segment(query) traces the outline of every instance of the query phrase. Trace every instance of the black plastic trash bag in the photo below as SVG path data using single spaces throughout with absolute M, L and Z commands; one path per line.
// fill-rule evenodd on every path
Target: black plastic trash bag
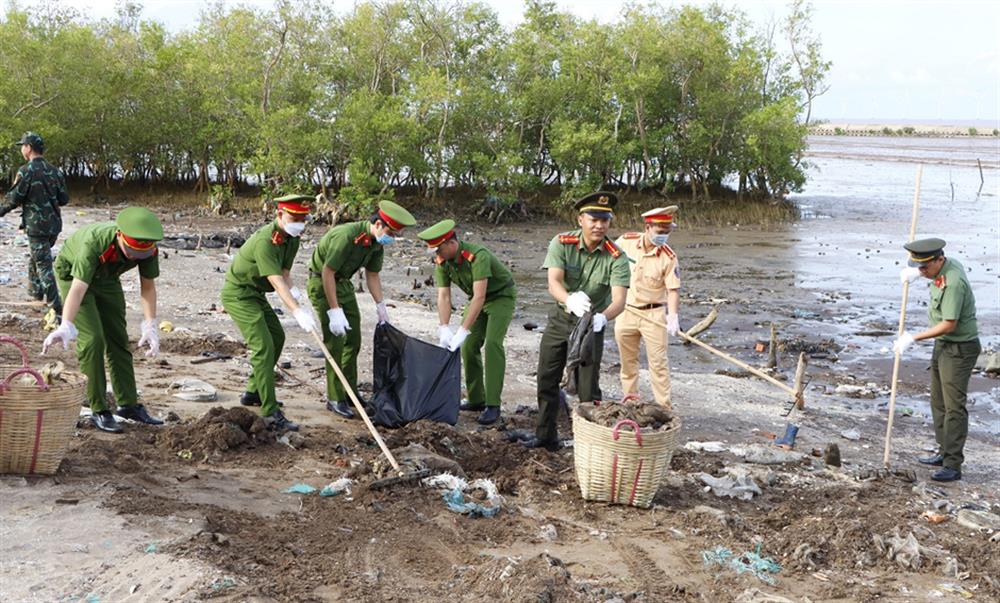
M 461 361 L 460 354 L 411 337 L 389 324 L 385 323 L 377 326 L 374 335 L 374 349 L 373 370 L 374 392 L 371 404 L 375 412 L 371 419 L 378 425 L 395 428 L 417 420 L 426 419 L 455 425 L 458 419 L 461 391 Z

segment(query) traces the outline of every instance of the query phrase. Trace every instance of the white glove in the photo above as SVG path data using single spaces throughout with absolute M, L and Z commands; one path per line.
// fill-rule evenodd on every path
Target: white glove
M 344 336 L 347 330 L 351 330 L 345 314 L 341 307 L 328 309 L 327 312 L 329 323 L 329 329 L 331 334 L 335 336 Z
M 376 310 L 379 324 L 385 323 L 389 323 L 389 317 L 386 305 L 384 301 L 383 301 L 376 304 Z
M 904 284 L 908 282 L 911 283 L 920 277 L 920 272 L 918 268 L 914 267 L 906 267 L 901 270 L 899 274 L 900 281 Z
M 604 314 L 600 313 L 593 315 L 593 332 L 600 332 L 604 329 L 608 322 L 608 321 Z
M 448 344 L 448 351 L 453 352 L 459 349 L 470 333 L 468 330 L 463 327 L 459 327 L 456 333 L 451 338 Z
M 297 303 L 301 304 L 305 304 L 305 296 L 301 290 L 297 287 L 292 286 L 290 290 L 290 294 Z
M 79 333 L 78 330 L 72 322 L 64 319 L 59 326 L 51 333 L 47 336 L 43 343 L 42 354 L 46 353 L 47 349 L 57 341 L 61 341 L 64 349 L 68 349 L 68 345 L 72 340 L 76 339 Z
M 448 347 L 450 341 L 454 335 L 454 334 L 448 325 L 439 325 L 439 347 Z
M 670 336 L 676 336 L 679 331 L 679 318 L 677 314 L 667 313 L 667 320 L 666 325 L 667 327 L 667 331 Z
M 146 357 L 154 357 L 158 355 L 160 347 L 159 337 L 155 318 L 153 319 L 143 320 L 141 324 L 141 336 L 138 343 L 139 348 L 148 343 L 149 348 L 145 354 Z
M 902 355 L 907 348 L 915 342 L 913 336 L 906 332 L 905 332 L 896 339 L 893 345 L 893 350 L 895 354 Z
M 311 311 L 304 307 L 298 307 L 293 313 L 293 315 L 300 327 L 307 332 L 317 332 L 318 328 L 316 319 Z
M 591 310 L 591 301 L 589 297 L 585 292 L 579 291 L 571 294 L 567 297 L 565 304 L 568 312 L 578 317 L 582 317 L 587 312 Z

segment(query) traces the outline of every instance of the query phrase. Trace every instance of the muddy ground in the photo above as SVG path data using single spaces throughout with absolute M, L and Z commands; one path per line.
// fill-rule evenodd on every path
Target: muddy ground
M 439 491 L 413 483 L 372 491 L 365 485 L 385 473 L 385 463 L 360 421 L 344 421 L 322 409 L 322 367 L 314 342 L 285 317 L 288 339 L 282 360 L 292 364 L 278 384 L 287 415 L 303 424 L 301 436 L 282 443 L 256 430 L 250 416 L 235 408 L 250 368 L 236 328 L 219 308 L 218 293 L 230 257 L 224 247 L 165 251 L 161 265 L 159 318 L 174 323 L 158 359 L 135 358 L 142 399 L 156 414 L 174 419 L 161 429 L 129 424 L 121 437 L 99 433 L 82 421 L 57 476 L 0 478 L 0 599 L 7 601 L 340 601 L 508 600 L 513 601 L 783 601 L 836 601 L 995 600 L 1000 594 L 1000 541 L 958 523 L 959 509 L 1000 512 L 1000 448 L 995 431 L 997 380 L 977 373 L 964 481 L 946 486 L 927 481 L 930 471 L 912 461 L 934 442 L 924 407 L 926 373 L 919 357 L 903 365 L 912 377 L 903 384 L 892 446 L 893 474 L 880 473 L 889 372 L 872 350 L 891 342 L 889 335 L 846 334 L 843 323 L 823 319 L 824 305 L 840 308 L 850 300 L 774 285 L 782 280 L 735 279 L 754 259 L 731 251 L 754 247 L 752 235 L 706 228 L 688 238 L 685 317 L 700 318 L 722 296 L 729 300 L 706 340 L 758 366 L 767 359 L 752 348 L 775 316 L 784 316 L 779 374 L 790 380 L 797 350 L 812 354 L 806 408 L 790 418 L 801 426 L 795 456 L 773 465 L 750 463 L 732 451 L 700 452 L 680 448 L 650 510 L 586 502 L 578 494 L 571 446 L 556 452 L 528 452 L 506 441 L 506 431 L 533 424 L 534 370 L 544 313 L 541 259 L 547 238 L 565 227 L 557 223 L 497 227 L 469 226 L 466 235 L 503 252 L 518 276 L 521 297 L 508 338 L 508 371 L 503 424 L 484 429 L 464 414 L 458 425 L 416 424 L 384 434 L 393 449 L 416 443 L 459 464 L 470 478 L 491 478 L 504 499 L 498 516 L 477 519 L 448 511 Z M 699 351 L 671 343 L 674 405 L 683 423 L 680 442 L 722 441 L 726 447 L 774 450 L 770 438 L 785 431 L 784 394 L 767 383 L 746 377 Z M 384 275 L 393 323 L 413 335 L 433 341 L 437 326 L 427 254 L 410 238 L 390 249 Z M 0 271 L 13 277 L 1 286 L 0 331 L 23 339 L 36 352 L 43 338 L 38 311 L 23 305 L 23 256 L 9 216 L 1 230 Z M 179 209 L 164 221 L 169 234 L 247 232 L 255 220 L 209 220 Z M 724 499 L 707 490 L 699 475 L 725 476 L 727 471 L 748 474 L 762 491 L 750 500 Z M 782 568 L 776 573 L 744 573 L 705 561 L 717 547 L 769 557 Z M 184 402 L 169 395 L 170 383 L 182 377 L 199 377 L 219 389 L 215 402 Z M 348 474 L 357 480 L 351 493 L 333 497 L 282 493 L 296 482 L 321 487 Z M 374 308 L 367 294 L 359 294 L 363 316 L 362 382 L 369 385 Z M 76 207 L 67 214 L 66 232 L 110 215 L 108 207 Z M 609 337 L 603 381 L 607 399 L 619 396 L 616 347 Z M 131 330 L 136 338 L 140 319 L 137 282 L 125 278 Z M 840 445 L 843 468 L 825 468 L 820 452 L 831 442 Z M 197 365 L 190 363 L 204 351 L 223 351 L 234 358 Z M 317 227 L 304 242 L 303 261 L 323 230 Z M 73 352 L 57 351 L 52 355 L 75 367 Z M 926 510 L 946 516 L 941 524 L 921 518 Z M 15 361 L 13 349 L 0 349 L 0 363 Z M 848 395 L 845 384 L 859 384 L 870 390 Z M 301 283 L 305 261 L 292 274 Z M 722 236 L 732 245 L 710 245 Z M 566 417 L 559 430 L 570 437 Z M 858 440 L 841 435 L 854 428 Z

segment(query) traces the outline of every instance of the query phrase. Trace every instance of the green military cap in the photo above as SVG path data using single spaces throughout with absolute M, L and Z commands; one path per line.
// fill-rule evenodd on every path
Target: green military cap
M 161 241 L 164 236 L 162 225 L 156 215 L 148 209 L 140 207 L 129 207 L 119 213 L 116 220 L 117 228 L 125 235 L 133 239 L 144 241 Z
M 451 238 L 454 234 L 456 224 L 454 220 L 446 219 L 439 222 L 419 233 L 417 237 L 427 242 L 429 248 L 435 248 Z
M 580 199 L 574 204 L 574 208 L 580 213 L 588 213 L 597 218 L 611 218 L 613 215 L 613 209 L 618 203 L 618 198 L 614 193 L 605 191 L 599 191 L 587 195 Z
M 416 221 L 410 212 L 398 204 L 391 201 L 383 201 L 379 203 L 378 217 L 393 230 L 398 231 L 405 227 L 415 225 Z
M 25 144 L 29 145 L 36 149 L 44 149 L 44 142 L 42 137 L 38 134 L 34 132 L 28 131 L 23 134 L 21 138 L 13 143 L 15 147 L 19 147 Z
M 920 266 L 934 259 L 943 255 L 943 249 L 947 243 L 943 240 L 938 238 L 929 238 L 911 241 L 902 247 L 911 253 L 908 262 L 908 266 Z

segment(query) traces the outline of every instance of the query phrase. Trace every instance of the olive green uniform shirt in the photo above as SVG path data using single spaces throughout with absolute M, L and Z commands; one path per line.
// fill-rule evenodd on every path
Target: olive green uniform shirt
M 158 254 L 138 261 L 127 259 L 118 247 L 116 239 L 118 228 L 114 222 L 87 225 L 73 233 L 65 242 L 54 264 L 54 268 L 57 278 L 64 281 L 78 279 L 92 285 L 118 280 L 121 274 L 137 266 L 141 277 L 152 279 L 159 277 Z
M 954 259 L 946 258 L 941 270 L 935 280 L 929 284 L 930 300 L 928 311 L 930 327 L 932 327 L 945 320 L 955 320 L 958 324 L 953 332 L 936 337 L 941 341 L 950 342 L 965 342 L 978 338 L 978 331 L 974 296 L 963 266 Z
M 321 275 L 323 266 L 329 266 L 336 274 L 337 280 L 349 282 L 352 276 L 362 267 L 369 272 L 378 273 L 383 267 L 384 248 L 369 234 L 369 221 L 360 221 L 338 225 L 332 228 L 322 237 L 312 255 L 309 266 L 310 274 Z
M 487 299 L 507 291 L 514 283 L 510 272 L 493 253 L 483 246 L 459 241 L 459 252 L 453 260 L 441 261 L 436 266 L 434 277 L 437 288 L 448 287 L 453 283 L 468 296 L 473 296 L 473 282 L 487 279 Z
M 630 283 L 630 270 L 627 256 L 607 238 L 592 251 L 588 251 L 584 245 L 581 229 L 555 236 L 550 243 L 543 268 L 561 268 L 565 271 L 564 284 L 568 293 L 582 291 L 588 295 L 591 301 L 593 311 L 602 312 L 611 302 L 611 288 L 617 286 L 628 287 Z
M 274 275 L 283 275 L 284 270 L 291 270 L 299 245 L 299 238 L 289 236 L 283 232 L 276 221 L 259 229 L 241 246 L 227 272 L 226 281 L 232 285 L 250 287 L 266 293 L 275 290 L 266 277 Z

